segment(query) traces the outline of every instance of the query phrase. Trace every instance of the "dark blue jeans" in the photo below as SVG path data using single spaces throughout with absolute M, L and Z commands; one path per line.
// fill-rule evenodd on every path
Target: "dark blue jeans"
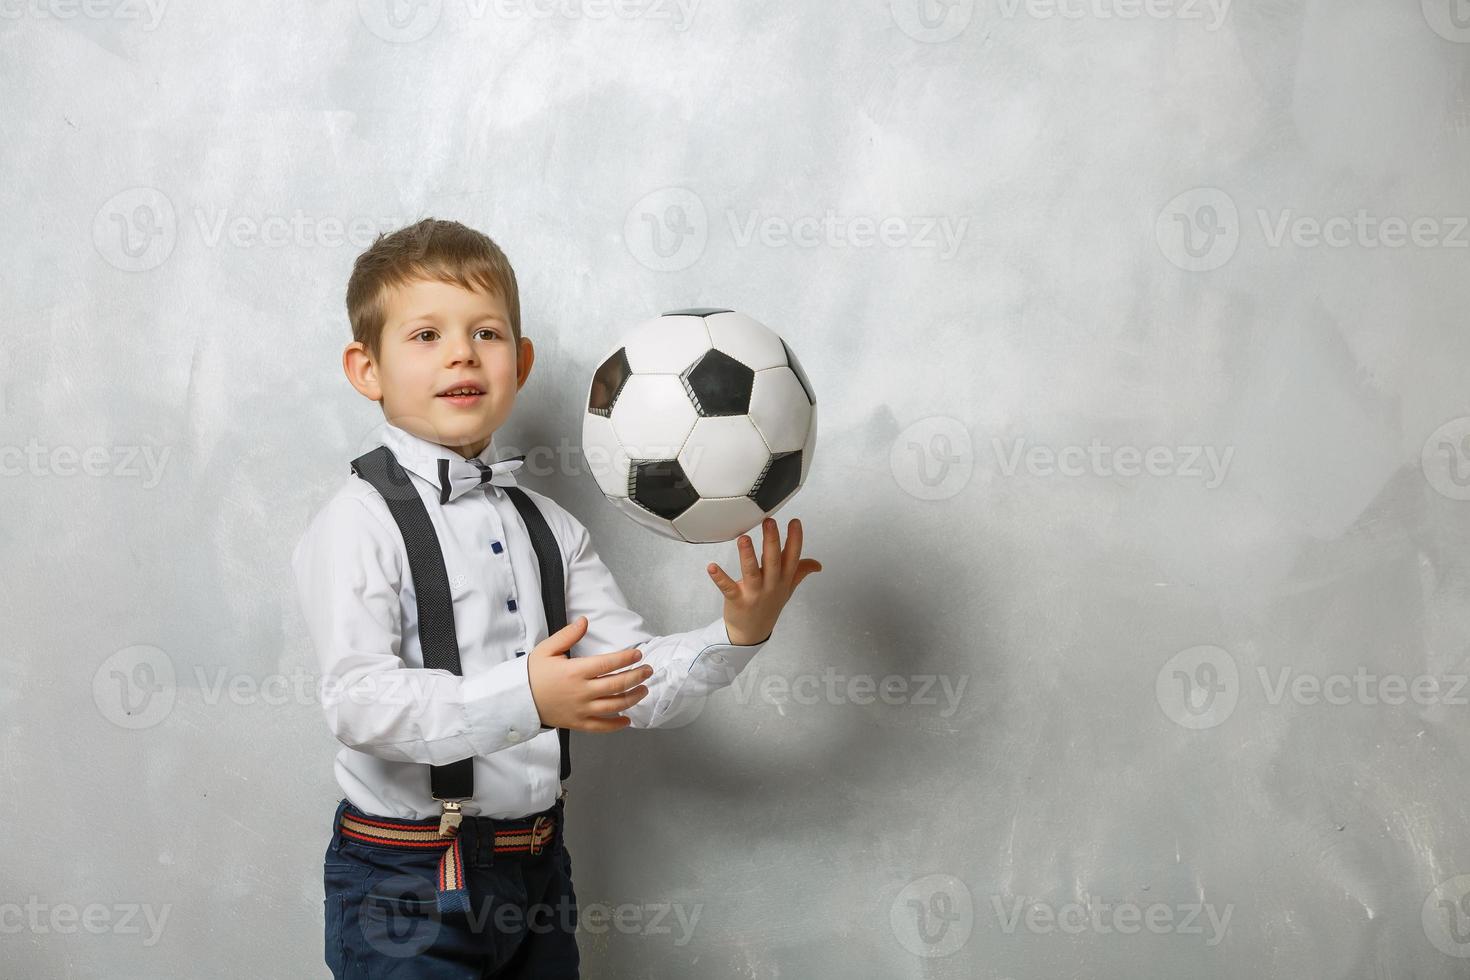
M 427 980 L 578 980 L 579 952 L 576 941 L 577 911 L 570 861 L 561 829 L 562 800 L 553 808 L 559 821 L 554 840 L 539 855 L 494 853 L 493 821 L 466 816 L 459 832 L 471 902 L 469 914 L 440 915 L 436 901 L 438 847 L 414 851 L 354 840 L 340 833 L 340 815 L 345 811 L 355 816 L 368 816 L 344 799 L 338 805 L 332 837 L 324 859 L 325 921 L 325 958 L 335 980 L 377 980 L 382 977 Z

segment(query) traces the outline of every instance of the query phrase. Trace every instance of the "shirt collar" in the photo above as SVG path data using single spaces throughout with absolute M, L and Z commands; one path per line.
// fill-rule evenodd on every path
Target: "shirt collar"
M 447 473 L 452 465 L 457 474 L 467 465 L 472 465 L 470 460 L 451 448 L 426 440 L 386 421 L 377 440 L 390 449 L 402 467 L 424 479 L 436 490 L 441 504 L 464 493 L 463 486 L 452 486 L 446 483 Z M 484 483 L 485 492 L 503 493 L 499 485 L 517 485 L 514 474 L 504 467 L 497 467 L 496 484 Z M 490 443 L 474 459 L 487 466 L 498 461 L 499 449 L 492 434 Z

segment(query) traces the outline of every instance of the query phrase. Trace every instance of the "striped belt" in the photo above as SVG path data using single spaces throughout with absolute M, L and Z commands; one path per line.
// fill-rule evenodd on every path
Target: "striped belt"
M 436 876 L 438 908 L 441 914 L 469 913 L 470 899 L 466 877 L 463 846 L 467 826 L 479 838 L 491 841 L 495 855 L 538 855 L 544 852 L 555 838 L 563 811 L 564 790 L 553 807 L 542 813 L 523 818 L 507 819 L 467 816 L 459 827 L 448 835 L 441 834 L 441 822 L 436 818 L 409 820 L 371 815 L 354 815 L 343 808 L 338 826 L 344 838 L 376 845 L 416 851 L 439 849 L 441 853 Z

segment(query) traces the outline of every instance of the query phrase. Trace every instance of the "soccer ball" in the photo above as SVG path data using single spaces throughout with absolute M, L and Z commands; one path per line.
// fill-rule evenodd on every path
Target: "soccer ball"
M 816 434 L 816 400 L 809 380 L 783 338 L 749 316 L 726 309 L 676 310 L 637 324 L 599 363 L 588 386 L 583 426 L 583 454 L 603 494 L 621 511 L 646 528 L 679 541 L 705 543 L 733 540 L 779 509 L 803 485 L 810 469 Z

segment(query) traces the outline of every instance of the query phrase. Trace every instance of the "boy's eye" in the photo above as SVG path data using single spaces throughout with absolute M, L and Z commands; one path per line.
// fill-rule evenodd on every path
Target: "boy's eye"
M 433 329 L 426 328 L 414 334 L 415 340 L 422 340 L 427 336 L 431 337 L 437 334 Z M 493 337 L 499 337 L 498 332 L 492 328 L 481 328 L 476 334 L 489 334 Z

